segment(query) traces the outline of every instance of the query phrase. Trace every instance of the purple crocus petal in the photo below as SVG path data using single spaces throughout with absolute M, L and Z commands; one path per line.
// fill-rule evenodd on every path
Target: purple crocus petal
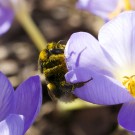
M 22 115 L 18 115 L 12 114 L 10 115 L 4 120 L 0 122 L 0 135 L 23 135 L 24 125 L 24 119 Z
M 94 72 L 86 68 L 76 68 L 76 69 L 69 71 L 65 76 L 67 81 L 71 83 L 83 82 L 87 82 L 83 84 L 85 85 L 84 86 L 77 88 L 72 92 L 79 98 L 86 101 L 98 104 L 109 105 L 118 104 L 130 101 L 134 99 L 129 93 L 123 86 L 122 84 L 112 78 Z
M 131 66 L 133 70 L 135 67 L 135 11 L 129 11 L 121 13 L 118 17 L 117 17 L 104 25 L 100 30 L 99 35 L 99 41 L 101 45 L 105 50 L 107 52 L 111 55 L 111 56 L 116 62 L 120 67 L 125 67 L 127 64 L 131 69 Z
M 4 119 L 11 113 L 14 111 L 14 90 L 11 84 L 7 78 L 4 74 L 0 72 L 0 121 Z
M 86 67 L 98 72 L 112 76 L 111 73 L 114 69 L 115 67 L 115 63 L 104 50 L 103 51 L 99 43 L 93 36 L 88 33 L 84 32 L 78 32 L 73 34 L 72 34 L 70 38 L 67 43 L 65 50 L 66 62 L 68 70 L 71 70 L 78 67 Z
M 65 74 L 65 77 L 67 82 L 75 83 L 80 82 L 85 82 L 91 79 L 92 77 L 90 73 L 89 75 L 89 70 L 86 68 L 77 68 L 73 70 L 71 70 Z M 79 75 L 78 73 L 79 71 Z M 87 75 L 86 73 L 87 71 Z
M 106 20 L 107 18 L 108 20 L 108 14 L 113 11 L 116 7 L 118 2 L 118 0 L 101 0 L 103 1 L 99 0 L 86 0 L 88 1 L 84 3 L 83 0 L 78 0 L 77 5 L 76 4 L 77 8 L 81 9 L 85 9 L 85 10 L 89 11 L 89 12 L 101 17 L 102 18 Z
M 0 3 L 0 35 L 1 35 L 8 31 L 12 23 L 14 16 L 14 14 L 12 10 L 8 7 L 2 6 Z
M 16 89 L 15 93 L 16 109 L 15 113 L 23 115 L 25 119 L 24 132 L 30 127 L 38 113 L 40 109 L 42 101 L 42 94 L 41 96 L 42 91 L 41 84 L 39 76 L 34 76 L 32 77 L 31 77 L 25 81 Z
M 128 102 L 123 104 L 122 108 L 121 108 L 119 113 L 118 116 L 118 121 L 121 126 L 130 131 L 135 131 L 135 100 L 134 100 L 130 102 Z

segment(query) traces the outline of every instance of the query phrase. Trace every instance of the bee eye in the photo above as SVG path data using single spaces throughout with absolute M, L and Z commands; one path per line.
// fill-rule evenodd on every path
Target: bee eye
M 50 53 L 53 54 L 63 54 L 64 52 L 64 50 L 62 49 L 54 49 L 50 50 Z

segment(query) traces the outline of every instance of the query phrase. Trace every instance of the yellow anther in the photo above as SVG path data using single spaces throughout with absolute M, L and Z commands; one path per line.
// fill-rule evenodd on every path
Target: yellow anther
M 124 0 L 125 11 L 126 10 L 131 10 L 131 7 L 130 0 Z
M 123 11 L 127 10 L 131 10 L 132 9 L 130 0 L 118 0 L 118 2 L 116 7 L 110 14 L 109 12 L 108 18 L 111 19 L 115 17 L 120 13 Z
M 134 75 L 130 77 L 125 76 L 123 77 L 124 79 L 123 83 L 122 81 L 123 84 L 128 90 L 133 97 L 135 97 L 135 75 Z

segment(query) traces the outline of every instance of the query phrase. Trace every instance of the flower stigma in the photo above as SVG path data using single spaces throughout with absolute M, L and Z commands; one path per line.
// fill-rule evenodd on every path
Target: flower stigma
M 129 77 L 127 76 L 122 77 L 124 78 L 123 83 L 122 81 L 123 84 L 134 98 L 135 96 L 135 75 L 133 75 Z
M 118 2 L 116 7 L 111 13 L 110 12 L 108 16 L 109 18 L 110 19 L 111 19 L 115 17 L 120 13 L 123 11 L 132 10 L 131 4 L 130 0 L 118 0 Z

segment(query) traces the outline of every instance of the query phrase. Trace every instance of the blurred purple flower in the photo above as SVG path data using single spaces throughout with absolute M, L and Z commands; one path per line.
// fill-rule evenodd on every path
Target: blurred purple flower
M 89 11 L 89 12 L 101 17 L 102 18 L 106 21 L 110 20 L 111 19 L 117 15 L 124 10 L 128 10 L 135 9 L 135 0 L 101 0 L 103 1 L 99 0 L 78 0 L 77 4 L 76 5 L 77 8 L 80 9 L 86 10 Z
M 72 35 L 67 43 L 65 51 L 66 61 L 68 69 L 68 73 L 65 76 L 67 82 L 75 83 L 80 82 L 84 82 L 90 80 L 92 77 L 92 80 L 88 82 L 82 87 L 74 89 L 73 93 L 78 97 L 86 101 L 98 104 L 107 105 L 111 105 L 124 103 L 120 111 L 118 116 L 118 120 L 119 124 L 128 130 L 135 131 L 135 11 L 128 11 L 122 13 L 117 17 L 103 26 L 99 32 L 98 40 L 91 35 L 85 32 L 79 32 Z
M 1 35 L 8 31 L 13 21 L 14 15 L 14 13 L 9 4 L 7 0 L 0 0 L 0 35 Z
M 24 135 L 27 130 L 31 125 L 36 117 L 40 109 L 42 100 L 42 96 L 41 94 L 42 90 L 40 80 L 38 76 L 35 76 L 31 77 L 25 81 L 14 91 L 14 90 L 11 84 L 8 80 L 5 75 L 4 75 L 0 72 L 0 96 L 0 135 Z

